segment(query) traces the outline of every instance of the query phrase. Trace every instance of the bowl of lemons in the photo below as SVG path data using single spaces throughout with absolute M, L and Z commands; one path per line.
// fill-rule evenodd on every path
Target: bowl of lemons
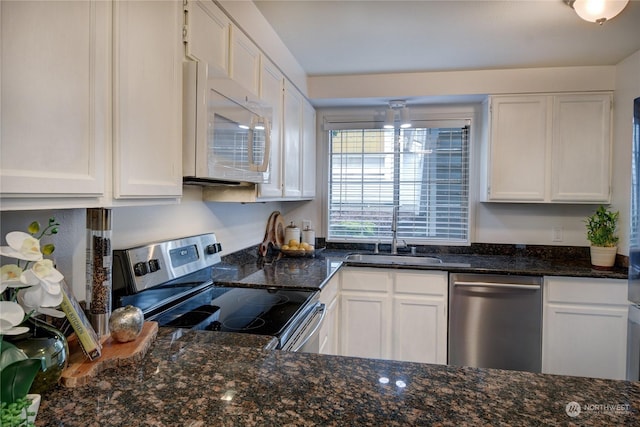
M 299 242 L 294 239 L 292 239 L 280 248 L 280 250 L 284 255 L 292 257 L 313 257 L 316 253 L 320 252 L 323 248 L 315 250 L 315 246 L 305 242 Z

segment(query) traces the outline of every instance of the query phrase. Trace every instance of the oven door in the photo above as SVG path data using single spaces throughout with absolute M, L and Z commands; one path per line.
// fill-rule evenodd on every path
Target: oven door
M 320 347 L 319 332 L 324 320 L 326 313 L 326 307 L 324 303 L 316 302 L 304 315 L 299 321 L 292 325 L 291 330 L 285 337 L 286 341 L 281 341 L 280 348 L 285 351 L 313 353 L 319 353 Z

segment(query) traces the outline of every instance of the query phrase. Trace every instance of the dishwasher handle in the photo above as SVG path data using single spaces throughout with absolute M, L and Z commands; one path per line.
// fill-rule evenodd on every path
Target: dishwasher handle
M 452 284 L 455 286 L 468 287 L 480 287 L 491 288 L 508 289 L 527 290 L 534 291 L 540 289 L 540 285 L 528 284 L 502 283 L 498 283 L 475 281 L 456 281 Z

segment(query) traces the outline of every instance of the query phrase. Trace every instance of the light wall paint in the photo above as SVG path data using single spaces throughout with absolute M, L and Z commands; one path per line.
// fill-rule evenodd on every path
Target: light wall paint
M 278 202 L 249 204 L 229 203 L 203 203 L 201 188 L 185 186 L 182 203 L 173 205 L 153 206 L 117 207 L 112 209 L 112 248 L 117 249 L 129 248 L 155 241 L 169 239 L 210 232 L 215 232 L 223 248 L 223 255 L 253 246 L 257 246 L 263 240 L 268 216 L 275 210 L 282 212 L 288 220 L 287 212 Z M 16 211 L 0 212 L 0 232 L 2 236 L 2 244 L 6 245 L 4 237 L 9 231 L 25 231 L 30 222 L 36 220 L 43 224 L 47 223 L 49 217 L 55 216 L 60 224 L 60 233 L 47 240 L 57 245 L 53 258 L 78 299 L 83 300 L 86 295 L 85 283 L 86 239 L 86 211 L 82 209 L 68 209 L 66 210 Z
M 309 96 L 312 100 L 325 105 L 326 99 L 388 98 L 403 99 L 439 96 L 464 95 L 526 93 L 615 90 L 616 66 L 592 66 L 590 67 L 567 67 L 523 69 L 487 70 L 409 73 L 337 76 L 318 76 L 308 78 Z

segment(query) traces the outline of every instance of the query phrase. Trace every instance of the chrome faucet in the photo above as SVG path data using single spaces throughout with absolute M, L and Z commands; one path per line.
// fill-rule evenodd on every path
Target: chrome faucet
M 397 233 L 397 227 L 399 208 L 401 206 L 395 206 L 393 209 L 392 222 L 391 227 L 392 235 L 391 250 L 391 254 L 397 254 L 398 247 L 406 247 L 406 242 L 403 240 L 401 244 L 398 244 Z

